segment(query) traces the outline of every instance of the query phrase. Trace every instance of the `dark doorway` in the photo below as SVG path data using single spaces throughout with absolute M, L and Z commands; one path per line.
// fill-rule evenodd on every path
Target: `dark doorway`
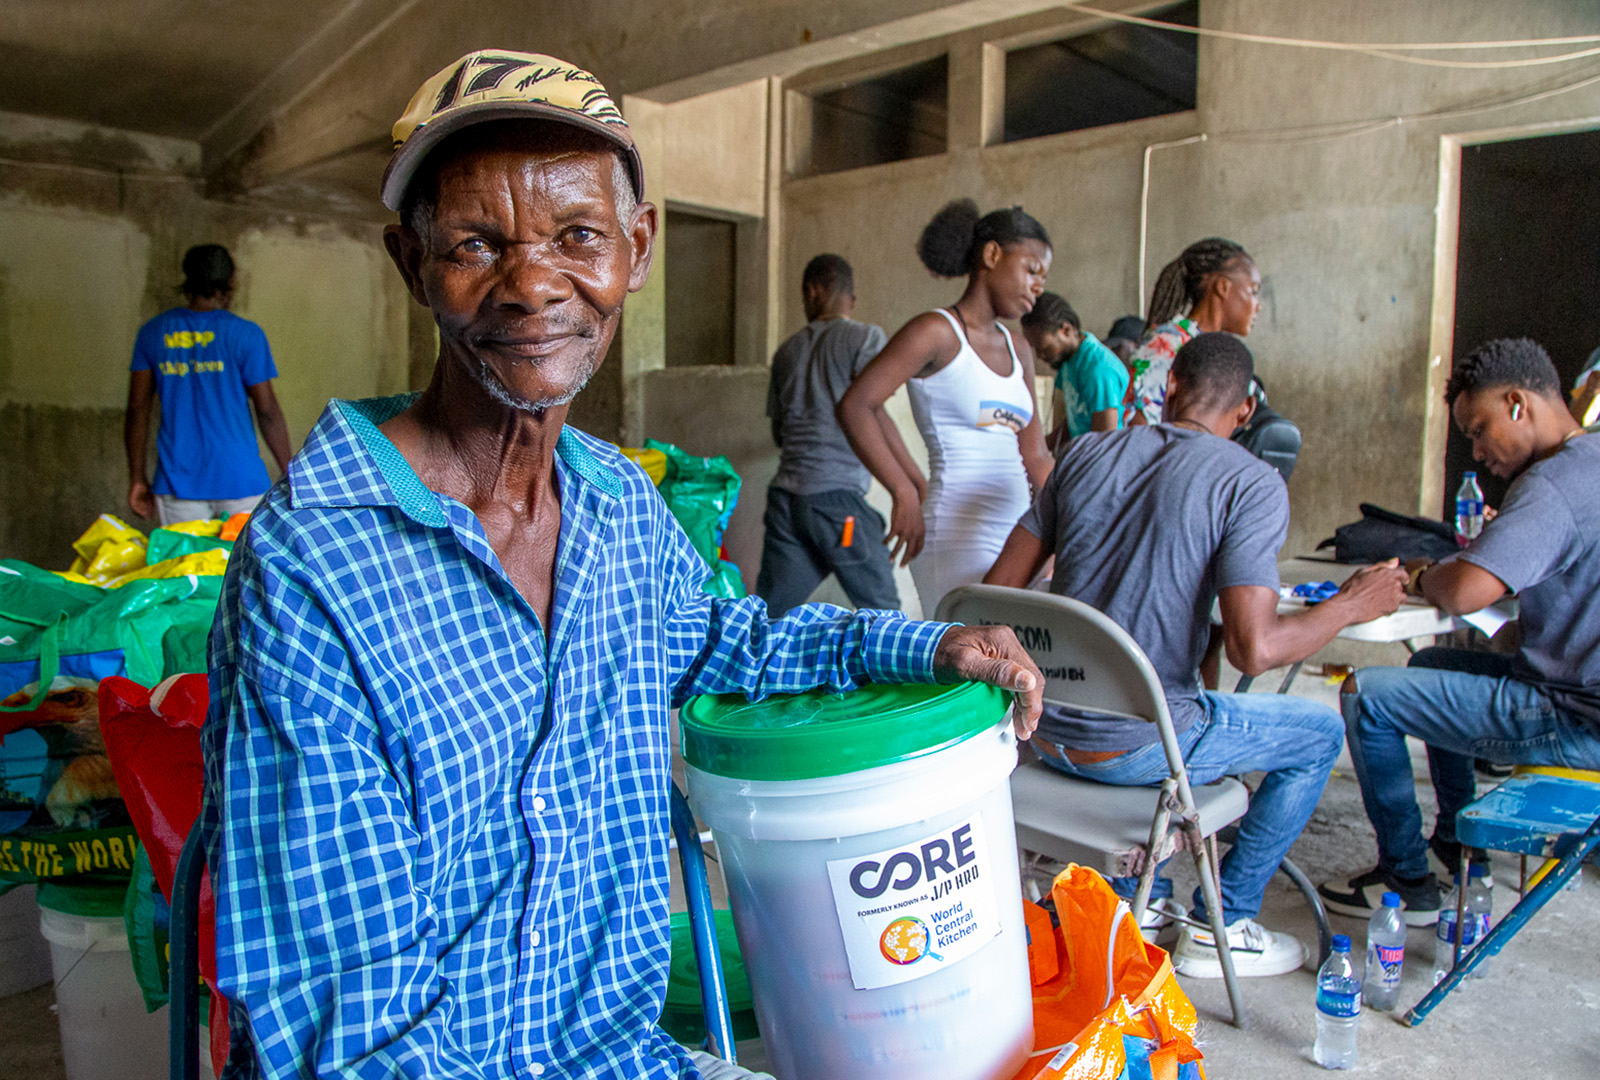
M 1460 212 L 1453 351 L 1458 359 L 1489 338 L 1529 337 L 1546 347 L 1568 391 L 1591 351 L 1600 346 L 1600 325 L 1594 317 L 1600 291 L 1600 130 L 1468 146 L 1461 151 Z M 1452 519 L 1455 494 L 1465 470 L 1474 469 L 1469 445 L 1452 423 L 1446 450 L 1445 518 Z M 1507 488 L 1506 482 L 1479 471 L 1487 502 L 1498 506 Z
M 665 233 L 665 363 L 667 367 L 730 365 L 735 362 L 735 306 L 736 226 L 733 222 L 668 208 Z

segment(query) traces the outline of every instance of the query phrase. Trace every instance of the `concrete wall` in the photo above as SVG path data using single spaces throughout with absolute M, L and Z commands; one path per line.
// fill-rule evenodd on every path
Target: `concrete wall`
M 0 553 L 59 569 L 71 561 L 70 541 L 102 511 L 128 517 L 122 431 L 129 355 L 141 322 L 178 302 L 181 253 L 194 243 L 219 242 L 231 247 L 240 271 L 234 311 L 263 325 L 280 371 L 277 390 L 297 447 L 331 396 L 366 396 L 403 390 L 408 383 L 408 299 L 381 249 L 376 225 L 288 214 L 205 200 L 189 176 L 199 152 L 193 144 L 12 115 L 0 115 L 0 379 L 0 428 L 9 456 L 0 476 Z
M 1264 310 L 1249 342 L 1277 407 L 1302 426 L 1306 443 L 1290 488 L 1294 516 L 1288 550 L 1305 550 L 1356 514 L 1358 501 L 1437 513 L 1442 461 L 1424 443 L 1444 414 L 1427 406 L 1439 383 L 1429 351 L 1441 135 L 1600 118 L 1600 85 L 1559 93 L 1529 104 L 1499 104 L 1596 74 L 1595 62 L 1492 71 L 1439 70 L 1363 56 L 1201 39 L 1197 111 L 999 146 L 972 145 L 945 155 L 785 183 L 782 190 L 782 298 L 787 326 L 799 325 L 798 280 L 805 261 L 818 251 L 837 250 L 855 263 L 861 316 L 892 331 L 921 309 L 954 300 L 960 285 L 933 280 L 917 262 L 912 247 L 923 223 L 946 199 L 970 194 L 986 209 L 1020 202 L 1041 219 L 1057 242 L 1049 286 L 1069 297 L 1090 327 L 1100 333 L 1120 314 L 1139 310 L 1140 173 L 1146 147 L 1203 132 L 1206 142 L 1152 152 L 1145 293 L 1162 265 L 1197 237 L 1225 234 L 1255 254 L 1264 278 Z M 1593 4 L 1576 2 L 1508 5 L 1482 0 L 1395 5 L 1379 0 L 1314 5 L 1268 0 L 1204 0 L 1200 20 L 1208 27 L 1334 40 L 1419 41 L 1540 37 L 1593 32 Z M 973 46 L 969 35 L 950 41 L 953 57 Z

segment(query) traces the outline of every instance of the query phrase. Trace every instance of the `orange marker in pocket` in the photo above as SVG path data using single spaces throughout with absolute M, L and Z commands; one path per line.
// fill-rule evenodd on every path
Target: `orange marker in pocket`
M 841 547 L 850 548 L 853 543 L 853 536 L 855 524 L 855 518 L 852 516 L 847 516 L 844 522 L 840 544 Z

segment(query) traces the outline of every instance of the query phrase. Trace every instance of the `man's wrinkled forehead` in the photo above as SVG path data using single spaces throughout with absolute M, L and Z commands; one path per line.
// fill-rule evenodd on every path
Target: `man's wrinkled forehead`
M 445 139 L 424 162 L 406 195 L 407 201 L 418 198 L 435 205 L 445 193 L 443 187 L 481 187 L 487 177 L 509 175 L 534 179 L 544 185 L 557 184 L 570 187 L 584 187 L 613 196 L 619 168 L 626 170 L 620 152 L 605 140 L 569 125 L 523 120 L 480 124 Z

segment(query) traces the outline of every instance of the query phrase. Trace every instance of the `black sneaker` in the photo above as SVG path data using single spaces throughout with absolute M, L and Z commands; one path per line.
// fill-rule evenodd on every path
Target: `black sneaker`
M 1408 883 L 1376 868 L 1347 881 L 1342 887 L 1330 882 L 1319 886 L 1318 891 L 1328 911 L 1365 920 L 1381 906 L 1382 894 L 1387 891 L 1397 892 L 1402 900 L 1402 918 L 1409 927 L 1433 926 L 1438 920 L 1441 898 L 1441 891 L 1436 877 L 1431 872 L 1419 881 Z
M 1484 779 L 1497 782 L 1507 779 L 1513 774 L 1513 766 L 1477 757 L 1474 762 L 1475 771 L 1478 776 Z

